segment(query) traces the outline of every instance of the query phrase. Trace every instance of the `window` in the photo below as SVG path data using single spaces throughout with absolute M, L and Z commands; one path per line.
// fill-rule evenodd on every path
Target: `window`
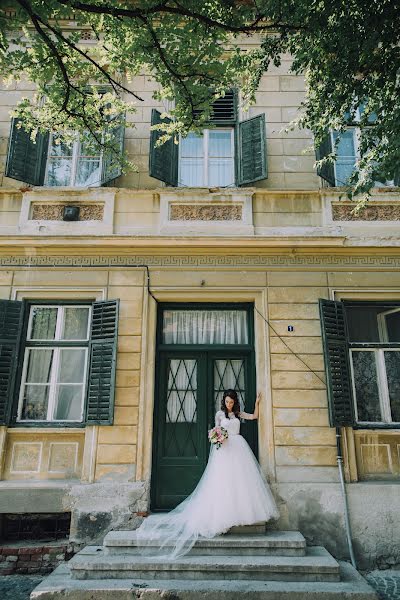
M 349 301 L 343 302 L 320 300 L 320 306 L 331 425 L 350 425 L 362 427 L 400 427 L 400 303 L 390 302 L 374 303 Z
M 360 105 L 355 114 L 353 120 L 350 120 L 350 115 L 348 115 L 349 126 L 345 131 L 340 134 L 340 138 L 336 150 L 336 160 L 332 163 L 327 163 L 317 169 L 318 175 L 332 186 L 339 187 L 346 185 L 360 157 L 360 141 L 361 131 L 357 124 L 359 122 L 364 110 L 364 105 Z M 333 152 L 339 135 L 337 131 L 330 131 L 320 146 L 316 150 L 316 158 L 319 160 L 327 156 Z M 397 185 L 398 181 L 389 181 L 381 182 L 377 181 L 375 186 L 388 186 Z M 368 121 L 372 126 L 377 116 L 373 113 L 368 117 Z
M 82 421 L 87 370 L 90 314 L 91 308 L 87 306 L 34 306 L 30 308 L 20 393 L 17 421 Z
M 76 425 L 80 423 L 112 424 L 116 361 L 118 313 L 118 301 L 114 300 L 93 303 L 39 302 L 0 300 L 0 423 L 29 426 L 44 423 L 48 425 L 60 423 Z
M 51 135 L 50 139 L 46 169 L 45 185 L 52 186 L 74 186 L 78 187 L 87 186 L 96 186 L 101 184 L 102 155 L 96 155 L 85 140 L 79 137 L 70 145 L 58 141 L 56 135 Z
M 51 134 L 38 134 L 34 143 L 30 137 L 30 133 L 19 127 L 19 119 L 12 119 L 7 155 L 6 176 L 31 185 L 40 186 L 44 185 L 53 186 L 98 186 L 105 185 L 121 175 L 121 169 L 111 152 L 105 152 L 102 156 L 94 154 L 86 142 L 78 137 L 72 146 L 57 142 L 56 137 Z M 124 135 L 124 127 L 120 125 L 111 130 L 115 143 L 115 147 L 120 149 L 121 155 L 123 151 Z
M 360 306 L 354 306 L 348 305 L 346 311 L 349 333 L 349 340 L 353 391 L 355 402 L 355 420 L 359 423 L 400 423 L 400 305 L 396 308 L 384 305 Z
M 260 115 L 244 121 L 238 121 L 236 94 L 234 90 L 229 90 L 223 98 L 219 98 L 213 103 L 210 121 L 216 127 L 204 129 L 201 135 L 190 133 L 177 144 L 171 139 L 160 146 L 155 145 L 163 132 L 151 130 L 149 166 L 150 175 L 172 186 L 209 187 L 221 187 L 250 184 L 267 177 L 265 126 L 265 115 Z M 167 118 L 162 118 L 159 111 L 153 109 L 151 126 L 172 122 Z
M 190 133 L 187 137 L 180 140 L 179 175 L 178 185 L 196 187 L 210 187 L 234 185 L 235 180 L 234 165 L 234 129 L 205 129 L 202 136 Z

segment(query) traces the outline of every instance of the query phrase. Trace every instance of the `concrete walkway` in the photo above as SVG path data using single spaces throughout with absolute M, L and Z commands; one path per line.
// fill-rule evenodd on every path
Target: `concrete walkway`
M 0 577 L 0 596 L 1 600 L 29 600 L 30 592 L 46 577 L 37 575 L 10 575 Z M 374 571 L 364 575 L 370 584 L 375 588 L 380 600 L 400 600 L 400 571 L 389 570 L 385 571 Z

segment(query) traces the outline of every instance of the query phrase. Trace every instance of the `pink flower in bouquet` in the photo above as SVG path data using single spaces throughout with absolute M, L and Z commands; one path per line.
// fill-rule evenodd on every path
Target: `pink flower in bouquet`
M 228 438 L 228 432 L 225 428 L 221 427 L 215 427 L 208 431 L 208 436 L 210 443 L 211 443 L 216 446 L 217 449 L 219 449 L 224 441 Z

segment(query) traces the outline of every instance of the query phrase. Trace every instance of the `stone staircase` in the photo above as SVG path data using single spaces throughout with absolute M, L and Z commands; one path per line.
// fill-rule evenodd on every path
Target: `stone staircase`
M 133 531 L 112 531 L 106 535 L 103 546 L 87 546 L 68 563 L 59 567 L 31 593 L 32 600 L 126 600 L 136 598 L 152 600 L 158 598 L 167 600 L 240 600 L 245 592 L 247 600 L 318 600 L 376 600 L 375 592 L 350 564 L 337 562 L 324 547 L 307 547 L 304 537 L 297 531 L 266 531 L 264 523 L 248 527 L 234 528 L 227 534 L 215 538 L 199 540 L 188 554 L 179 560 L 167 562 L 142 556 L 137 548 Z

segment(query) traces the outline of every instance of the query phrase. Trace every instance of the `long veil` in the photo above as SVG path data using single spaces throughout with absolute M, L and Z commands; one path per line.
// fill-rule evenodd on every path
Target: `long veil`
M 181 557 L 189 552 L 200 536 L 210 537 L 223 532 L 207 525 L 207 521 L 204 517 L 204 506 L 202 502 L 204 495 L 210 493 L 213 478 L 212 454 L 217 450 L 212 446 L 209 460 L 201 478 L 194 491 L 174 509 L 167 513 L 154 514 L 147 517 L 136 531 L 137 546 L 141 554 L 165 560 L 173 560 Z

